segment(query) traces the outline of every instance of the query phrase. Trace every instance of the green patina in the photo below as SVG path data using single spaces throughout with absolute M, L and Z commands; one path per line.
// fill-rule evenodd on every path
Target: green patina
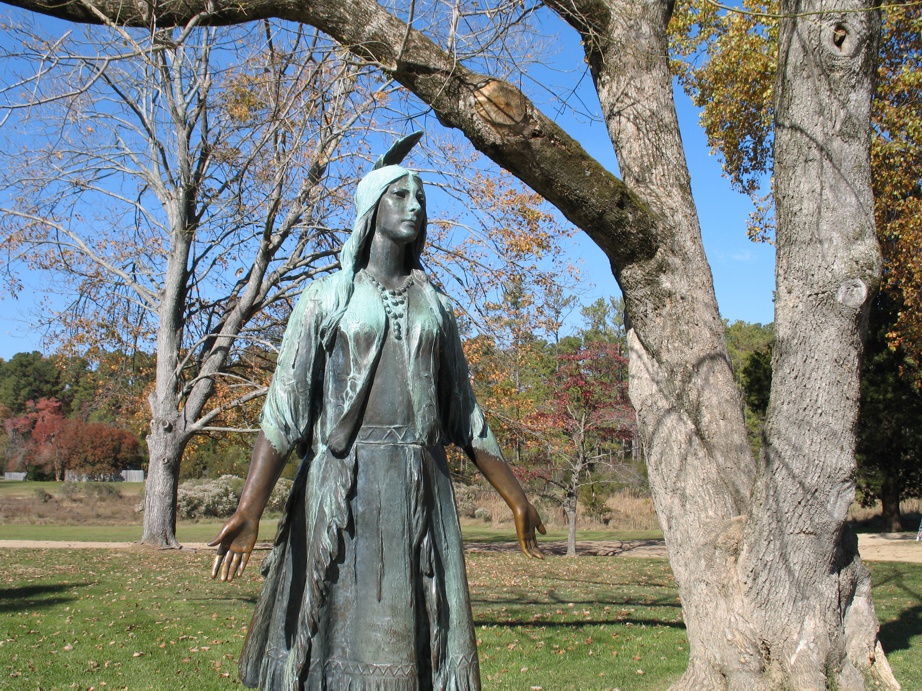
M 443 444 L 483 448 L 501 459 L 501 453 L 472 392 L 451 302 L 428 282 L 419 260 L 425 240 L 425 215 L 418 236 L 406 246 L 404 287 L 389 291 L 363 268 L 375 231 L 375 213 L 382 197 L 394 183 L 410 175 L 415 190 L 420 184 L 414 172 L 385 161 L 359 183 L 355 202 L 357 218 L 341 256 L 342 270 L 307 287 L 290 318 L 261 420 L 262 431 L 276 450 L 286 455 L 296 448 L 303 460 L 271 553 L 262 568 L 267 577 L 240 662 L 243 683 L 265 689 L 334 688 L 375 689 L 479 689 L 479 670 L 459 527 Z

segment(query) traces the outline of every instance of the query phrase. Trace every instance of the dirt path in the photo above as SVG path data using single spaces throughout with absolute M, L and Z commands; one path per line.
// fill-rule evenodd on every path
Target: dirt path
M 859 534 L 859 548 L 862 558 L 867 561 L 890 561 L 922 564 L 922 543 L 915 540 L 916 532 L 882 534 Z M 666 558 L 665 543 L 661 540 L 634 540 L 630 541 L 577 541 L 577 554 L 584 556 L 613 556 Z M 62 548 L 71 549 L 138 549 L 138 543 L 121 542 L 34 541 L 30 540 L 0 540 L 0 548 L 19 548 L 42 549 Z M 467 552 L 503 552 L 519 549 L 514 543 L 474 543 L 464 545 Z M 562 541 L 541 541 L 541 548 L 548 554 L 566 554 L 566 543 Z M 185 543 L 182 549 L 212 551 L 205 543 Z M 269 543 L 259 543 L 256 549 L 269 549 Z

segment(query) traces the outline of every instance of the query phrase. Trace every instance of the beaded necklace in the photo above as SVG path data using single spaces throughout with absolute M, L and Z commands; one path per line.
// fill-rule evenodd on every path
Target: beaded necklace
M 401 319 L 404 315 L 405 306 L 407 298 L 407 294 L 410 286 L 413 282 L 412 274 L 408 276 L 401 287 L 397 289 L 389 289 L 381 283 L 366 270 L 364 273 L 378 290 L 381 295 L 384 309 L 390 320 L 395 340 L 402 340 L 402 332 Z

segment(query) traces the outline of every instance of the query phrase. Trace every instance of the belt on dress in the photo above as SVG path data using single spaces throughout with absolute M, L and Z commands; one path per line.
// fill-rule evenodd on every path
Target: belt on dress
M 421 444 L 416 426 L 368 425 L 362 425 L 359 430 L 356 437 L 356 442 L 370 444 Z

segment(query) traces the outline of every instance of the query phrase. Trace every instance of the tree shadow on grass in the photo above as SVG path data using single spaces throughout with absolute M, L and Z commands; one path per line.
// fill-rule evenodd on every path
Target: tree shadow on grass
M 514 618 L 506 618 L 502 619 L 479 616 L 475 612 L 474 621 L 475 627 L 490 626 L 511 627 L 515 626 L 533 629 L 579 629 L 607 625 L 659 627 L 685 630 L 685 623 L 655 618 L 646 619 L 610 617 L 576 621 L 554 621 Z
M 47 609 L 77 599 L 73 597 L 51 596 L 57 593 L 91 585 L 90 583 L 69 583 L 67 584 L 46 584 L 0 589 L 0 613 L 7 613 L 25 610 Z
M 558 599 L 554 593 L 548 593 L 549 600 L 526 595 L 505 594 L 495 597 L 472 597 L 475 626 L 488 625 L 572 629 L 605 625 L 638 626 L 659 626 L 677 629 L 685 629 L 685 623 L 681 620 L 681 609 L 672 596 L 639 600 L 635 598 L 605 598 L 591 597 Z M 588 619 L 577 620 L 575 614 L 584 607 L 595 608 L 596 615 Z M 553 610 L 566 604 L 566 615 L 569 620 L 554 621 L 560 612 Z M 526 619 L 521 616 L 521 608 L 533 614 Z M 509 608 L 505 616 L 498 616 L 498 606 L 505 612 Z
M 886 653 L 911 648 L 910 641 L 913 637 L 922 635 L 922 606 L 918 605 L 903 611 L 896 620 L 885 623 L 880 627 L 879 640 Z
M 191 602 L 212 602 L 231 603 L 237 606 L 255 606 L 258 599 L 258 594 L 243 595 L 239 594 L 219 594 L 215 595 L 209 595 L 187 598 Z
M 887 653 L 911 648 L 911 638 L 922 635 L 922 604 L 916 604 L 900 611 L 896 619 L 883 623 L 880 628 L 879 639 L 882 646 Z M 874 571 L 876 591 L 881 592 L 885 588 L 891 589 L 909 602 L 922 602 L 922 596 L 916 586 L 918 581 L 908 574 L 903 565 L 896 565 L 889 574 L 883 568 Z

